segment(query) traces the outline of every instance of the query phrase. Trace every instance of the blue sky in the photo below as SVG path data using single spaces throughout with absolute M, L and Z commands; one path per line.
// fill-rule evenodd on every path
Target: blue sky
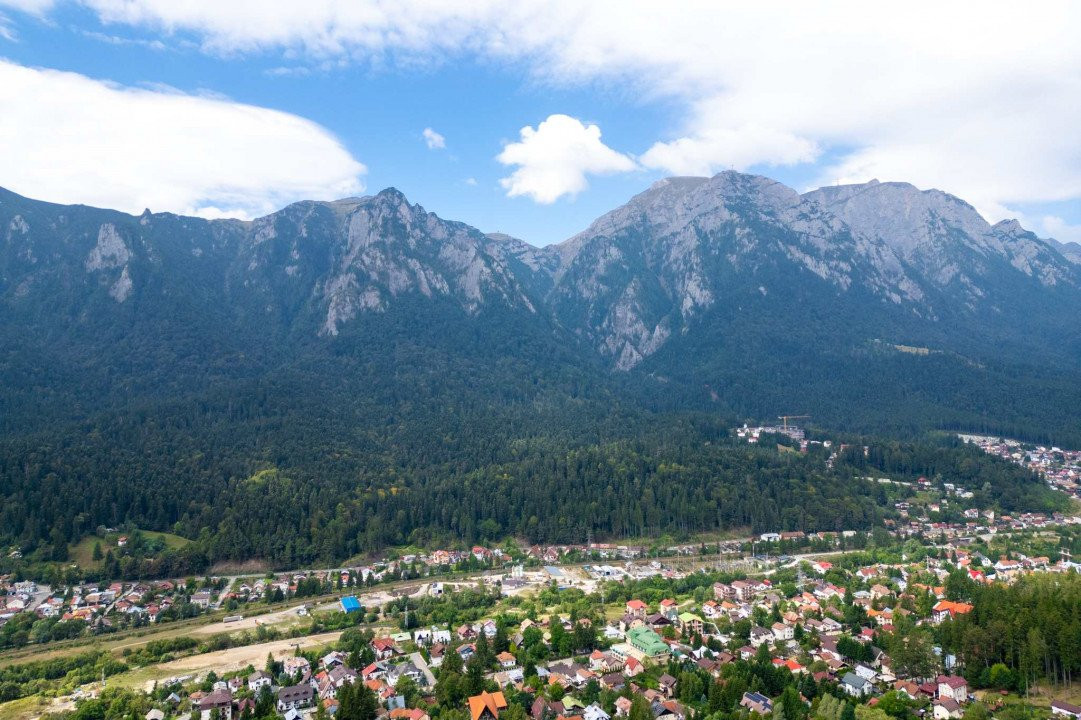
M 313 2 L 308 10 L 291 3 L 186 3 L 195 9 L 179 10 L 164 0 L 0 0 L 0 81 L 19 89 L 0 100 L 1 185 L 40 199 L 215 215 L 255 216 L 293 200 L 399 187 L 410 199 L 444 216 L 541 244 L 564 240 L 660 177 L 737 169 L 764 173 L 801 190 L 834 181 L 905 180 L 950 191 L 974 203 L 991 221 L 1014 215 L 1041 234 L 1081 240 L 1081 143 L 1074 129 L 1081 120 L 1076 13 L 1065 4 L 1033 19 L 1032 48 L 988 51 L 963 41 L 944 59 L 918 19 L 879 37 L 882 17 L 856 15 L 840 4 L 837 17 L 795 18 L 781 6 L 759 12 L 697 9 L 683 16 L 653 16 L 647 5 L 598 3 L 588 11 L 573 4 L 477 4 L 479 10 L 448 10 L 445 3 L 396 13 L 394 6 Z M 1020 22 L 989 5 L 986 32 Z M 444 140 L 432 148 L 422 133 L 428 127 Z

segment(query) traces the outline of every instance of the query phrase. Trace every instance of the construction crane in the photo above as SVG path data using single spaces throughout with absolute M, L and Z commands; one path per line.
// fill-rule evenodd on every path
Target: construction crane
M 786 432 L 788 429 L 788 421 L 790 420 L 808 418 L 811 416 L 809 415 L 783 415 L 778 417 L 778 419 L 782 419 L 783 423 L 783 427 Z

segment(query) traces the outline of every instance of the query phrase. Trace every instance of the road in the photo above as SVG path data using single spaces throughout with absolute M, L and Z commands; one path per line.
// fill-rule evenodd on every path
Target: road
M 416 652 L 409 655 L 409 657 L 414 664 L 424 674 L 428 687 L 433 689 L 436 683 L 436 679 L 429 667 L 427 662 L 419 652 Z

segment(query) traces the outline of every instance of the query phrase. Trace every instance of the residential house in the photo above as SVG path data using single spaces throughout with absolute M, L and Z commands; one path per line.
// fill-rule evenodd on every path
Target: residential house
M 199 711 L 201 720 L 209 720 L 216 709 L 221 720 L 231 720 L 232 716 L 233 699 L 231 693 L 226 689 L 220 689 L 212 692 L 198 700 L 195 704 L 195 708 Z
M 611 717 L 595 702 L 584 708 L 582 712 L 582 716 L 583 720 L 611 720 Z
M 702 634 L 704 622 L 699 616 L 689 612 L 679 613 L 678 619 L 679 625 L 685 637 L 692 634 Z
M 248 688 L 253 694 L 258 695 L 263 687 L 270 687 L 272 683 L 272 679 L 270 675 L 264 671 L 257 671 L 249 675 L 247 681 Z
M 848 672 L 843 677 L 841 683 L 842 688 L 849 696 L 860 698 L 867 696 L 872 692 L 873 688 L 871 684 L 867 680 L 853 672 Z
M 301 656 L 293 656 L 283 659 L 283 669 L 284 673 L 292 677 L 303 677 L 306 673 L 310 673 L 310 664 L 308 660 Z
M 381 637 L 372 639 L 371 646 L 377 660 L 385 660 L 392 657 L 399 652 L 393 639 L 388 637 Z
M 310 706 L 313 700 L 314 694 L 314 688 L 309 684 L 305 683 L 303 684 L 281 688 L 278 693 L 277 706 L 279 712 L 284 713 L 290 710 L 298 710 Z
M 859 662 L 854 669 L 855 673 L 860 677 L 869 682 L 873 682 L 876 676 L 875 670 L 867 665 Z
M 770 714 L 772 711 L 772 702 L 768 697 L 756 692 L 745 692 L 740 701 L 740 706 L 762 715 Z
M 964 703 L 967 699 L 968 690 L 967 683 L 963 677 L 955 676 L 940 675 L 937 679 L 937 694 L 939 698 L 948 698 L 953 700 L 958 703 Z
M 933 701 L 932 706 L 932 715 L 935 720 L 948 720 L 961 718 L 962 714 L 959 703 L 950 698 L 941 698 Z
M 773 624 L 771 628 L 774 637 L 779 641 L 788 641 L 794 639 L 794 627 L 778 622 Z
M 734 588 L 727 584 L 718 582 L 713 585 L 714 599 L 718 601 L 735 599 L 736 596 Z
M 386 679 L 388 684 L 396 687 L 399 680 L 403 677 L 408 677 L 419 685 L 426 685 L 426 679 L 424 675 L 416 665 L 411 661 L 407 661 L 392 667 L 387 673 Z
M 953 618 L 959 615 L 966 614 L 972 611 L 973 606 L 969 604 L 944 600 L 938 602 L 933 606 L 932 613 L 932 621 L 936 624 L 940 623 L 949 618 Z
M 756 625 L 750 632 L 750 642 L 752 646 L 756 648 L 764 644 L 771 644 L 774 640 L 774 635 L 771 631 Z
M 499 716 L 499 712 L 507 707 L 507 702 L 502 692 L 489 693 L 487 690 L 477 695 L 468 698 L 468 704 L 471 720 L 498 720 Z

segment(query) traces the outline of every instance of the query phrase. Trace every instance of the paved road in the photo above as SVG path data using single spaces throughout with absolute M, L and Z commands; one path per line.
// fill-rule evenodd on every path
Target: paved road
M 435 677 L 421 653 L 416 652 L 409 655 L 410 658 L 417 668 L 421 670 L 425 677 L 427 683 L 427 687 L 434 688 L 436 681 Z

